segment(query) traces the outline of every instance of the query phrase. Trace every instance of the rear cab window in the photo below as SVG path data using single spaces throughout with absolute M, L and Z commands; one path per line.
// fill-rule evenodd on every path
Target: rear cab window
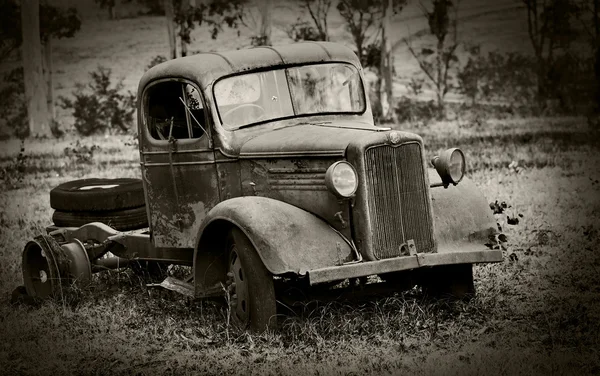
M 207 128 L 202 97 L 198 89 L 194 86 L 188 83 L 177 81 L 166 81 L 155 84 L 148 88 L 145 94 L 145 109 L 146 123 L 151 139 L 158 140 L 198 139 L 204 137 Z

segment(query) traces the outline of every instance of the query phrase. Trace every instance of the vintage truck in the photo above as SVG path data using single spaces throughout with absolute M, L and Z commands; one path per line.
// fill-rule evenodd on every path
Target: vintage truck
M 84 179 L 63 183 L 50 192 L 50 205 L 55 209 L 52 226 L 25 246 L 22 259 L 24 284 L 28 295 L 41 298 L 55 295 L 67 285 L 89 283 L 94 272 L 126 266 L 134 260 L 147 269 L 162 265 L 177 264 L 192 267 L 189 279 L 170 279 L 169 287 L 197 298 L 228 295 L 234 321 L 243 327 L 258 331 L 277 326 L 277 282 L 287 280 L 310 286 L 366 277 L 401 286 L 420 284 L 431 291 L 462 297 L 474 293 L 472 264 L 502 261 L 502 251 L 485 246 L 498 227 L 486 201 L 476 186 L 465 177 L 466 163 L 463 152 L 454 147 L 427 161 L 422 139 L 416 134 L 375 126 L 360 62 L 354 52 L 338 43 L 307 42 L 281 46 L 199 54 L 169 61 L 149 69 L 139 82 L 137 118 L 142 179 Z

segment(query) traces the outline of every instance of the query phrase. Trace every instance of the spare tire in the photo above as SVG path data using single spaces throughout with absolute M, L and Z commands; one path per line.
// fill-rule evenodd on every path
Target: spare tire
M 101 222 L 119 231 L 133 230 L 148 227 L 147 213 L 145 206 L 137 208 L 102 212 L 98 211 L 92 212 L 66 212 L 56 210 L 53 214 L 52 219 L 55 225 L 61 227 L 79 227 L 91 222 Z
M 61 211 L 88 212 L 118 210 L 141 207 L 145 206 L 145 201 L 142 181 L 140 179 L 126 178 L 110 179 L 90 178 L 71 181 L 59 185 L 50 191 L 50 204 L 52 208 Z

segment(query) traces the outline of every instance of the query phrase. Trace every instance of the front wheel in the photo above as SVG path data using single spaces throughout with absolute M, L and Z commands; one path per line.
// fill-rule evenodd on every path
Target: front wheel
M 475 291 L 473 275 L 473 268 L 472 264 L 457 264 L 453 265 L 447 265 L 437 266 L 422 270 L 421 279 L 421 284 L 426 294 L 440 298 L 446 298 L 462 300 L 468 300 L 475 296 Z
M 273 329 L 277 326 L 276 309 L 276 299 L 273 278 L 264 265 L 250 240 L 238 229 L 232 229 L 228 238 L 228 287 L 231 318 L 234 324 L 242 329 L 248 329 L 252 331 L 261 333 L 268 329 Z

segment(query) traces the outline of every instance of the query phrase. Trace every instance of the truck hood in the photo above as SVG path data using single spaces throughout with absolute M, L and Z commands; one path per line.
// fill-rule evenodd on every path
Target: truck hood
M 357 122 L 336 122 L 332 123 L 298 124 L 270 131 L 251 138 L 243 144 L 240 150 L 240 158 L 261 158 L 291 156 L 343 156 L 349 143 L 377 132 L 388 131 L 389 128 L 377 127 Z

